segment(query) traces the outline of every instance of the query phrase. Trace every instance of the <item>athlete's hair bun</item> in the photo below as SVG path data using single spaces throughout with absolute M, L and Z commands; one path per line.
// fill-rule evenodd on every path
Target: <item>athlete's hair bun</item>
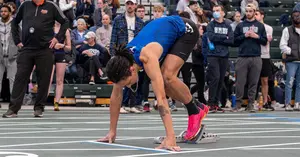
M 115 56 L 120 56 L 125 58 L 129 61 L 131 65 L 134 63 L 134 59 L 132 54 L 133 53 L 129 51 L 129 47 L 128 49 L 125 44 L 123 44 L 115 46 L 115 51 L 116 49 L 115 54 Z

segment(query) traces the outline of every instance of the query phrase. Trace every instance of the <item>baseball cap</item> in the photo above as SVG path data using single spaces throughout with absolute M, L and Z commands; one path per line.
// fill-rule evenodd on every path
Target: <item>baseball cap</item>
M 257 9 L 257 8 L 253 3 L 249 3 L 246 7 L 246 8 L 251 9 L 253 9 L 255 12 Z
M 136 0 L 126 0 L 125 3 L 130 2 L 134 3 L 135 4 L 136 4 Z
M 94 32 L 91 31 L 87 33 L 84 37 L 87 39 L 94 37 L 95 39 L 96 35 Z

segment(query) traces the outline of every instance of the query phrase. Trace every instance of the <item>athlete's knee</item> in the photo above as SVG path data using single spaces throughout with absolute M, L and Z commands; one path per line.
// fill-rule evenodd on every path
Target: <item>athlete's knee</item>
M 177 78 L 176 74 L 174 74 L 174 73 L 170 71 L 164 70 L 162 73 L 165 85 L 168 87 L 169 86 L 173 83 L 173 80 L 174 82 Z

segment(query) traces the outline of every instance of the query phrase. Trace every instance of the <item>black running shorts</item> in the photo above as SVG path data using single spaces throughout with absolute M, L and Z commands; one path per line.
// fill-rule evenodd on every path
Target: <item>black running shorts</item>
M 191 20 L 186 18 L 182 18 L 186 26 L 186 33 L 178 39 L 176 41 L 172 48 L 170 50 L 168 54 L 172 54 L 177 56 L 181 58 L 185 61 L 187 60 L 189 56 L 196 44 L 198 40 L 199 36 L 199 32 L 197 27 L 195 23 Z

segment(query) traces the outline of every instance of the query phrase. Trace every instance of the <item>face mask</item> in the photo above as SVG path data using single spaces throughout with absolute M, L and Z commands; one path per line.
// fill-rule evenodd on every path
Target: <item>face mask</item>
M 213 15 L 214 20 L 215 19 L 219 19 L 221 15 L 220 12 L 214 12 Z

